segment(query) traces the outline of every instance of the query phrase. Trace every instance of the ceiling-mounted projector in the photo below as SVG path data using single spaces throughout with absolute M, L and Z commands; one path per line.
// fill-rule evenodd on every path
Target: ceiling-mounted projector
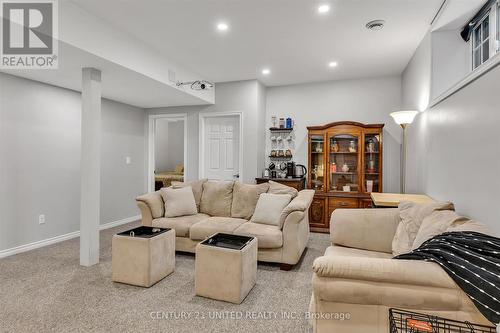
M 180 81 L 176 83 L 176 86 L 181 86 L 190 85 L 191 89 L 196 90 L 203 90 L 212 89 L 214 86 L 214 84 L 208 81 L 204 80 L 196 80 L 198 81 L 180 82 Z

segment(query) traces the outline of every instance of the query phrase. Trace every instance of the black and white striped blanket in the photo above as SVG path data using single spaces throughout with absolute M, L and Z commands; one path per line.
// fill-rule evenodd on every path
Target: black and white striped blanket
M 447 232 L 432 238 L 424 243 L 417 249 L 407 254 L 399 255 L 394 259 L 421 260 L 432 261 L 440 265 L 457 284 L 472 300 L 478 309 L 487 319 L 496 324 L 500 323 L 500 239 L 475 232 Z

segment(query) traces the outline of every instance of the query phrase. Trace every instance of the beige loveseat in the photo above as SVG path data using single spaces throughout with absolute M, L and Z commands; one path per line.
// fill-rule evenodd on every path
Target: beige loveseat
M 143 225 L 169 228 L 175 229 L 176 235 L 176 251 L 190 252 L 194 253 L 197 244 L 217 232 L 253 236 L 258 239 L 258 261 L 280 263 L 283 270 L 291 269 L 300 259 L 309 239 L 309 231 L 308 210 L 314 195 L 314 190 L 305 190 L 298 192 L 289 204 L 282 210 L 280 218 L 281 222 L 279 226 L 256 223 L 249 221 L 254 211 L 260 193 L 267 193 L 270 186 L 268 183 L 255 185 L 227 182 L 201 181 L 191 182 L 198 210 L 196 215 L 167 218 L 165 214 L 164 202 L 160 191 L 146 194 L 136 198 L 138 206 L 141 212 Z M 290 188 L 273 182 L 278 193 L 282 190 L 286 192 Z
M 311 321 L 315 332 L 348 333 L 385 333 L 389 331 L 388 308 L 397 308 L 440 316 L 447 318 L 475 323 L 490 324 L 478 311 L 468 296 L 463 292 L 440 266 L 431 262 L 392 259 L 392 242 L 400 221 L 399 209 L 338 209 L 332 214 L 330 231 L 332 245 L 328 247 L 324 255 L 316 259 L 313 265 L 313 293 L 310 306 Z M 488 229 L 478 222 L 466 222 L 455 228 L 456 231 L 465 230 L 483 232 Z

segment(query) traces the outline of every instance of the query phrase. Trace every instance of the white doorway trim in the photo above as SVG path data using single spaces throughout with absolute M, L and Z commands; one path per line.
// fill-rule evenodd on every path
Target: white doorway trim
M 243 127 L 244 121 L 243 116 L 243 112 L 239 111 L 232 111 L 228 112 L 220 112 L 200 113 L 199 116 L 199 179 L 205 178 L 205 169 L 204 160 L 205 142 L 204 138 L 205 130 L 205 122 L 207 118 L 223 117 L 232 116 L 238 116 L 239 120 L 239 176 L 238 181 L 243 183 L 243 137 L 244 139 L 243 131 Z
M 187 113 L 179 113 L 177 114 L 156 114 L 148 116 L 149 120 L 148 127 L 148 167 L 147 172 L 148 192 L 153 192 L 155 189 L 155 178 L 154 174 L 155 168 L 155 136 L 156 120 L 161 119 L 182 119 L 184 122 L 184 177 L 185 180 L 188 173 L 187 152 Z

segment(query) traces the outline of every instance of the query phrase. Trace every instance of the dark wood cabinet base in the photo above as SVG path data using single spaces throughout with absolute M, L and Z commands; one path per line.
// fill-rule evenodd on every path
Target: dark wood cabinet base
M 259 178 L 255 178 L 256 184 L 266 183 L 270 180 L 274 181 L 287 186 L 292 187 L 300 191 L 306 188 L 306 179 L 305 177 L 299 178 L 273 178 L 257 177 Z
M 330 193 L 316 192 L 313 201 L 309 210 L 309 218 L 310 230 L 311 232 L 326 233 L 330 233 L 330 222 L 331 216 L 335 209 L 366 208 L 372 208 L 372 202 L 368 193 L 352 193 L 348 194 L 336 193 Z

